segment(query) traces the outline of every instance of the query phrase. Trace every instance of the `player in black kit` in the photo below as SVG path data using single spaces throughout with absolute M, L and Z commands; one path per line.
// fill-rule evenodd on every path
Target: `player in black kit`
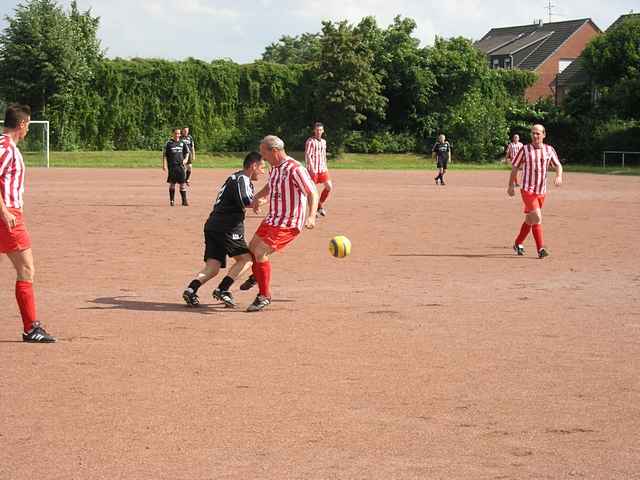
M 187 160 L 185 168 L 186 168 L 186 183 L 189 187 L 190 183 L 190 179 L 192 172 L 192 165 L 195 160 L 196 153 L 195 148 L 195 142 L 190 132 L 189 127 L 184 127 L 181 132 L 181 137 L 182 141 L 186 144 L 189 150 L 188 160 Z
M 175 187 L 176 183 L 180 185 L 180 192 L 183 206 L 188 206 L 186 187 L 185 164 L 189 154 L 189 149 L 186 143 L 181 140 L 181 129 L 175 128 L 172 133 L 172 137 L 165 145 L 163 152 L 163 172 L 168 170 L 167 183 L 170 184 L 169 189 L 170 205 L 174 207 L 175 201 Z
M 445 185 L 444 178 L 448 165 L 451 161 L 451 145 L 445 138 L 445 134 L 440 134 L 437 141 L 432 148 L 432 157 L 435 156 L 437 160 L 438 176 L 435 177 L 436 186 L 440 182 L 441 185 Z
M 252 261 L 244 234 L 245 209 L 252 204 L 254 196 L 254 188 L 252 183 L 265 173 L 265 164 L 260 154 L 256 152 L 251 152 L 245 158 L 242 170 L 230 175 L 220 189 L 211 213 L 204 226 L 205 248 L 204 258 L 205 266 L 183 292 L 183 299 L 188 306 L 195 306 L 199 305 L 198 289 L 217 274 L 221 268 L 225 268 L 227 256 L 234 258 L 235 262 L 213 293 L 213 297 L 225 303 L 226 307 L 235 307 L 235 302 L 229 290 L 234 281 Z

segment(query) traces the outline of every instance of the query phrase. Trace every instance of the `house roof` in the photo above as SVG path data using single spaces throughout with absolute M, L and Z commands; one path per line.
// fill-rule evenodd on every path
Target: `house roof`
M 584 62 L 584 57 L 581 55 L 564 70 L 558 76 L 558 85 L 564 86 L 573 85 L 578 85 L 586 83 L 589 81 L 589 76 L 586 70 Z M 606 31 L 608 32 L 616 28 L 626 20 L 632 18 L 640 18 L 640 13 L 636 14 L 628 14 L 622 15 L 608 27 Z
M 483 38 L 476 42 L 476 47 L 488 55 L 511 55 L 533 44 L 538 45 L 514 67 L 529 70 L 534 70 L 542 64 L 578 30 L 587 23 L 591 23 L 599 32 L 598 27 L 588 18 L 542 24 L 535 24 L 491 29 Z

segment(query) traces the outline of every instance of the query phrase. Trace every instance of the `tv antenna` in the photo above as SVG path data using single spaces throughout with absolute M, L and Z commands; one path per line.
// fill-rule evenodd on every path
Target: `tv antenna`
M 544 10 L 547 10 L 548 16 L 548 22 L 550 23 L 552 22 L 552 18 L 555 13 L 555 9 L 557 5 L 556 5 L 550 0 L 548 0 L 547 5 Z

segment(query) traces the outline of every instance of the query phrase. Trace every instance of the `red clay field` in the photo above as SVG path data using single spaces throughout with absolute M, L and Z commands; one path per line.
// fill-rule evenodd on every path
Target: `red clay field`
M 25 216 L 34 243 L 39 317 L 60 342 L 52 345 L 22 344 L 21 325 L 13 294 L 15 275 L 5 256 L 0 262 L 0 480 L 98 479 L 640 479 L 640 178 L 566 173 L 564 187 L 550 189 L 545 208 L 545 239 L 552 256 L 538 261 L 530 236 L 525 257 L 516 257 L 510 249 L 522 219 L 520 199 L 506 196 L 507 172 L 451 172 L 446 187 L 434 186 L 432 172 L 333 171 L 336 190 L 327 207 L 329 215 L 273 260 L 274 303 L 264 313 L 244 313 L 257 292 L 234 292 L 241 308 L 227 310 L 210 298 L 217 279 L 200 289 L 202 308 L 188 309 L 180 294 L 202 263 L 202 227 L 226 170 L 195 170 L 190 207 L 170 207 L 162 170 L 29 170 Z M 328 255 L 328 240 L 339 233 L 352 239 L 352 256 L 339 260 Z M 246 224 L 249 238 L 260 220 L 251 213 Z

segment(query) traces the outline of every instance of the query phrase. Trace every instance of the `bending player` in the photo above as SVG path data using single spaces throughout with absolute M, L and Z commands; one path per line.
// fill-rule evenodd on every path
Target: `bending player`
M 514 197 L 518 170 L 523 168 L 521 194 L 524 205 L 525 220 L 522 225 L 513 247 L 517 255 L 524 255 L 524 248 L 523 244 L 528 235 L 532 231 L 534 237 L 539 259 L 550 255 L 543 242 L 542 215 L 542 207 L 545 199 L 548 168 L 552 164 L 556 171 L 555 186 L 561 186 L 563 170 L 554 147 L 543 143 L 546 136 L 545 128 L 539 124 L 534 124 L 531 130 L 532 143 L 523 147 L 513 162 L 507 192 L 509 196 Z
M 4 130 L 0 138 L 0 254 L 6 254 L 16 271 L 15 295 L 22 319 L 24 332 L 22 338 L 24 342 L 41 343 L 55 343 L 55 338 L 47 333 L 36 318 L 36 307 L 33 286 L 35 271 L 30 237 L 23 220 L 23 198 L 25 174 L 25 164 L 17 144 L 27 136 L 31 112 L 30 107 L 14 104 L 8 106 L 5 113 Z
M 252 182 L 258 180 L 261 175 L 265 173 L 265 164 L 258 152 L 251 152 L 246 157 L 243 163 L 243 170 L 234 173 L 228 177 L 220 189 L 212 211 L 204 227 L 205 249 L 204 258 L 205 266 L 189 284 L 183 293 L 183 298 L 188 306 L 199 306 L 199 298 L 197 293 L 200 287 L 218 274 L 219 270 L 226 267 L 226 260 L 227 256 L 234 258 L 235 262 L 213 293 L 213 297 L 225 303 L 229 308 L 236 305 L 232 295 L 229 290 L 234 281 L 247 268 L 252 259 L 245 241 L 244 232 L 245 209 L 252 204 L 254 197 L 254 188 Z
M 316 188 L 307 171 L 301 164 L 286 154 L 283 141 L 276 136 L 268 135 L 260 142 L 260 153 L 271 166 L 267 185 L 256 194 L 252 206 L 256 212 L 261 200 L 268 197 L 269 212 L 259 227 L 250 243 L 250 248 L 253 259 L 252 271 L 259 287 L 259 292 L 252 304 L 246 310 L 252 312 L 260 311 L 271 303 L 271 264 L 269 260 L 270 255 L 283 249 L 299 235 L 304 227 L 314 229 L 318 203 L 318 194 Z
M 329 175 L 327 163 L 327 142 L 322 137 L 324 133 L 324 128 L 323 123 L 315 122 L 312 136 L 308 138 L 305 144 L 305 164 L 312 180 L 316 184 L 323 184 L 324 188 L 320 196 L 317 213 L 321 216 L 326 216 L 326 210 L 324 206 L 333 188 L 333 185 Z

